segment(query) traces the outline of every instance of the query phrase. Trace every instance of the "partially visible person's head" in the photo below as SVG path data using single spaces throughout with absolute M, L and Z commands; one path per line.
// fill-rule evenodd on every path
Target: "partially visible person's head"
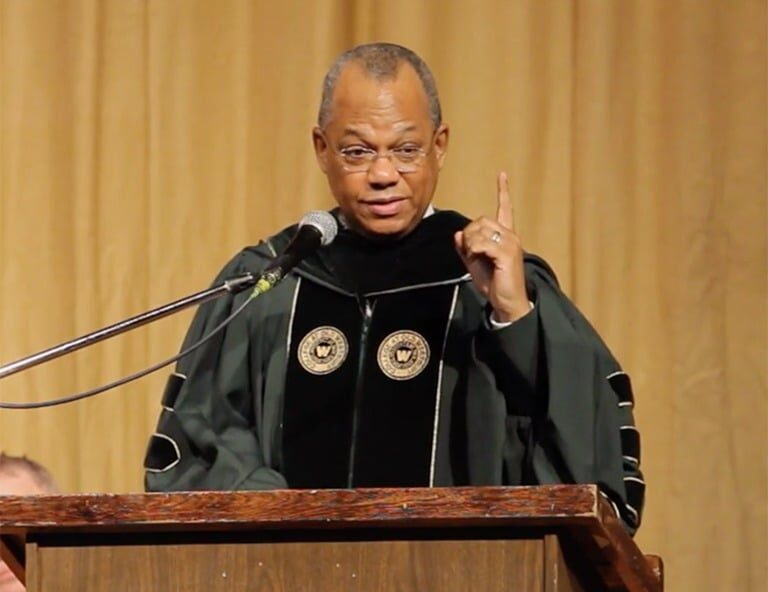
M 21 495 L 48 494 L 57 492 L 57 488 L 49 472 L 40 464 L 25 457 L 10 456 L 0 452 L 0 495 Z M 0 560 L 0 592 L 24 592 L 24 587 L 5 564 Z
M 0 495 L 21 495 L 54 493 L 59 490 L 48 470 L 40 464 L 24 456 L 12 456 L 0 452 Z
M 356 47 L 342 54 L 332 66 L 325 77 L 317 125 L 313 131 L 313 140 L 319 164 L 346 220 L 354 230 L 372 237 L 399 237 L 410 233 L 421 220 L 432 198 L 448 145 L 449 129 L 443 122 L 438 94 L 434 79 L 427 65 L 412 50 L 393 44 L 375 43 Z

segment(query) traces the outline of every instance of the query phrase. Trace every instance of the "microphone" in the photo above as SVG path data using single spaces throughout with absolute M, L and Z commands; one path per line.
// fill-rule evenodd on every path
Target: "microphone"
M 338 226 L 334 217 L 326 211 L 317 210 L 309 212 L 303 216 L 298 225 L 298 230 L 284 251 L 266 267 L 258 278 L 251 297 L 255 297 L 271 289 L 278 283 L 299 263 L 318 248 L 330 244 L 335 238 L 338 232 Z
M 326 211 L 313 211 L 306 214 L 299 223 L 298 230 L 282 254 L 275 258 L 263 271 L 257 280 L 252 273 L 247 273 L 228 280 L 221 284 L 143 313 L 5 365 L 0 365 L 0 380 L 8 376 L 73 352 L 175 313 L 190 306 L 197 305 L 227 294 L 237 294 L 255 285 L 252 295 L 238 308 L 204 337 L 175 356 L 143 370 L 103 386 L 68 397 L 40 403 L 0 403 L 0 408 L 31 408 L 51 406 L 86 398 L 127 383 L 159 369 L 187 355 L 201 346 L 224 328 L 245 309 L 250 300 L 272 288 L 301 261 L 319 247 L 331 244 L 338 232 L 338 226 L 334 217 Z

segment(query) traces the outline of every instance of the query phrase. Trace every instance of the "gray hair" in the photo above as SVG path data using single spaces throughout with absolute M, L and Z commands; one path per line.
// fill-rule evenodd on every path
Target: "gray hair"
M 330 118 L 332 100 L 338 79 L 342 71 L 347 64 L 353 61 L 360 63 L 366 73 L 380 80 L 390 79 L 395 77 L 400 66 L 404 63 L 410 64 L 414 69 L 422 84 L 428 99 L 430 117 L 435 128 L 439 127 L 442 121 L 441 108 L 436 84 L 433 76 L 427 64 L 413 51 L 400 45 L 379 42 L 375 43 L 360 45 L 348 50 L 339 56 L 329 69 L 323 81 L 322 97 L 318 114 L 318 126 L 323 129 Z
M 16 475 L 25 473 L 31 476 L 39 488 L 46 493 L 54 493 L 58 492 L 58 488 L 48 470 L 40 464 L 24 456 L 12 456 L 0 451 L 0 476 L 14 474 Z

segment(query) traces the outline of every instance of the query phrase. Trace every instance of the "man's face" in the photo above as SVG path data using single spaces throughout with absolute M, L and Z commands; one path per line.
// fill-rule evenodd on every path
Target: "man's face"
M 28 472 L 20 471 L 18 472 L 14 471 L 7 473 L 0 473 L 0 496 L 5 495 L 24 495 L 45 493 L 38 483 Z M 0 592 L 24 592 L 24 587 L 10 570 L 4 562 L 0 561 Z
M 379 80 L 367 74 L 359 64 L 353 62 L 347 65 L 339 76 L 333 98 L 329 121 L 324 129 L 314 128 L 313 139 L 319 165 L 328 178 L 329 186 L 346 220 L 354 230 L 371 237 L 399 237 L 410 233 L 422 218 L 432 198 L 444 159 L 448 141 L 448 128 L 444 125 L 435 130 L 430 117 L 427 96 L 415 70 L 408 64 L 401 65 L 395 78 Z M 338 151 L 372 150 L 380 154 L 366 170 L 351 172 Z M 389 150 L 420 150 L 426 152 L 413 171 L 399 172 L 394 158 L 383 156 Z

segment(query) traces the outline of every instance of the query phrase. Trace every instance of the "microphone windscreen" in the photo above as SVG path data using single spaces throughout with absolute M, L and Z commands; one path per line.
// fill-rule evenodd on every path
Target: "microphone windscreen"
M 306 213 L 299 222 L 299 228 L 307 225 L 317 229 L 321 237 L 321 245 L 325 246 L 331 243 L 335 238 L 338 232 L 338 225 L 335 218 L 329 212 L 321 210 L 317 210 Z

